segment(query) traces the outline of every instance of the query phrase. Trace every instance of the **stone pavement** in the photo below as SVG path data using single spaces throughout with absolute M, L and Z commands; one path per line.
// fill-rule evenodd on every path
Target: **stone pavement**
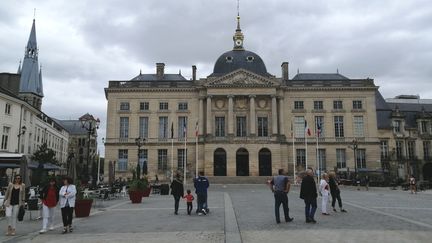
M 327 241 L 336 242 L 429 242 L 432 237 L 432 194 L 421 192 L 414 196 L 408 192 L 383 188 L 358 191 L 351 187 L 342 188 L 342 198 L 348 213 L 333 213 L 329 216 L 320 215 L 320 205 L 316 216 L 317 224 L 305 224 L 304 219 L 304 205 L 299 196 L 299 189 L 295 185 L 289 195 L 290 215 L 295 218 L 292 223 L 275 224 L 273 205 L 274 201 L 271 191 L 264 185 L 212 185 L 209 197 L 210 214 L 206 216 L 186 215 L 185 203 L 181 204 L 180 214 L 176 216 L 173 212 L 173 200 L 171 196 L 162 196 L 158 195 L 145 198 L 142 204 L 132 204 L 127 200 L 114 200 L 105 203 L 103 210 L 95 209 L 90 217 L 82 219 L 74 219 L 74 232 L 62 236 L 60 226 L 54 231 L 41 235 L 36 232 L 40 229 L 41 221 L 28 222 L 28 215 L 25 216 L 27 220 L 19 224 L 17 237 L 0 236 L 0 241 L 5 242 L 145 242 L 319 242 Z M 6 220 L 1 220 L 0 229 L 6 229 Z M 58 216 L 56 222 L 61 223 Z

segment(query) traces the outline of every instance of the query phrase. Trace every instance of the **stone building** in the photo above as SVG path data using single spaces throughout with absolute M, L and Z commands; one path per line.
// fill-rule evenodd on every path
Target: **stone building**
M 179 74 L 167 74 L 164 69 L 165 63 L 156 63 L 156 74 L 141 74 L 129 80 L 110 81 L 104 92 L 108 101 L 105 152 L 106 161 L 114 164 L 116 177 L 131 177 L 130 169 L 135 168 L 138 161 L 152 174 L 170 175 L 171 167 L 175 170 L 182 169 L 185 160 L 189 176 L 195 175 L 196 166 L 208 176 L 268 176 L 276 173 L 278 168 L 285 168 L 290 174 L 308 167 L 318 168 L 319 163 L 322 170 L 333 170 L 344 171 L 349 174 L 356 171 L 382 171 L 377 124 L 375 96 L 378 88 L 372 79 L 350 79 L 338 73 L 298 73 L 290 79 L 288 62 L 282 63 L 280 78 L 268 73 L 263 60 L 255 53 L 245 49 L 243 43 L 245 39 L 240 27 L 240 18 L 237 16 L 237 27 L 233 37 L 234 47 L 220 56 L 215 63 L 213 72 L 205 78 L 196 79 L 196 67 L 192 65 L 192 79 L 188 80 Z M 139 152 L 134 140 L 139 137 L 147 139 Z

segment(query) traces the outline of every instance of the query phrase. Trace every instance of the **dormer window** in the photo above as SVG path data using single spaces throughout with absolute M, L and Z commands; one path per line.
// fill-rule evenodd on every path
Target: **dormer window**
M 395 133 L 399 133 L 403 130 L 401 128 L 402 126 L 402 122 L 399 120 L 394 120 L 393 123 L 393 132 Z
M 226 59 L 227 62 L 229 63 L 233 61 L 233 57 L 231 56 L 227 56 Z
M 246 58 L 247 62 L 253 62 L 254 58 L 253 56 L 247 56 Z

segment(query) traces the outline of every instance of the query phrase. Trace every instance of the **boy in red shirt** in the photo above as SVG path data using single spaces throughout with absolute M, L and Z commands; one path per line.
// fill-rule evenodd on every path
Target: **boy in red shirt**
M 193 208 L 193 204 L 192 203 L 194 199 L 193 195 L 191 194 L 191 190 L 187 190 L 187 195 L 186 195 L 182 198 L 186 199 L 187 205 L 187 211 L 188 215 L 192 215 L 191 214 Z

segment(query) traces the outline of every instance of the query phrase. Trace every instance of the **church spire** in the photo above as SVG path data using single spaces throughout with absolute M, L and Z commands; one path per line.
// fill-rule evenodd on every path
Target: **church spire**
M 17 72 L 17 74 L 21 74 L 21 59 L 19 62 L 19 66 Z
M 237 1 L 237 26 L 236 31 L 233 37 L 234 45 L 234 50 L 244 50 L 243 45 L 244 36 L 242 32 L 241 33 L 240 22 L 239 5 L 239 1 Z

